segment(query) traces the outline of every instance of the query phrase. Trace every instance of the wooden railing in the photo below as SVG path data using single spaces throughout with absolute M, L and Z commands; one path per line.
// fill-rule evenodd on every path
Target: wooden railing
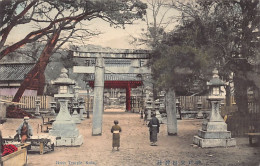
M 34 109 L 36 108 L 35 101 L 35 100 L 39 99 L 41 101 L 40 104 L 40 109 L 49 109 L 50 107 L 50 102 L 53 101 L 53 97 L 49 96 L 23 96 L 20 101 L 20 103 L 21 103 L 25 104 L 23 105 L 18 106 L 23 109 Z M 14 96 L 4 96 L 5 99 L 11 101 L 12 101 L 12 100 Z

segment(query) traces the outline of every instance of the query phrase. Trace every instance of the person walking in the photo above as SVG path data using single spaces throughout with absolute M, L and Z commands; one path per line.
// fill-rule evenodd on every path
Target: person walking
M 152 116 L 152 118 L 148 124 L 150 134 L 150 138 L 151 146 L 157 146 L 156 141 L 157 143 L 157 133 L 159 133 L 159 129 L 160 125 L 159 121 L 156 117 L 156 113 L 153 113 Z
M 33 135 L 32 128 L 29 124 L 28 121 L 29 121 L 29 117 L 24 117 L 24 122 L 20 124 L 20 125 L 16 131 L 17 131 L 17 135 L 21 138 L 21 142 L 24 143 L 27 139 L 28 138 Z
M 119 151 L 120 143 L 120 132 L 122 131 L 120 126 L 117 124 L 119 123 L 118 120 L 115 120 L 114 122 L 114 126 L 112 126 L 111 131 L 112 134 L 113 132 L 113 136 L 112 145 L 113 149 L 111 150 L 114 150 L 114 147 L 117 147 L 117 151 Z

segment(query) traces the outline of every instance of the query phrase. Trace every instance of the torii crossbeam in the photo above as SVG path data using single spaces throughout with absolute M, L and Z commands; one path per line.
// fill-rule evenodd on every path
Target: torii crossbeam
M 93 114 L 93 118 L 92 135 L 102 135 L 102 119 L 104 107 L 103 106 L 103 99 L 104 87 L 107 88 L 111 87 L 126 88 L 126 107 L 128 111 L 131 110 L 130 102 L 131 88 L 136 87 L 142 85 L 142 80 L 137 80 L 130 77 L 126 78 L 126 80 L 120 80 L 116 78 L 112 80 L 105 80 L 105 75 L 109 74 L 114 75 L 135 74 L 133 75 L 142 74 L 151 74 L 151 69 L 147 67 L 141 66 L 141 59 L 150 59 L 150 51 L 146 50 L 131 50 L 127 49 L 113 50 L 100 49 L 93 51 L 81 49 L 76 50 L 73 55 L 75 59 L 79 58 L 81 62 L 88 59 L 95 59 L 95 66 L 73 66 L 73 73 L 84 73 L 91 74 L 95 73 L 94 82 L 90 80 L 90 86 L 94 86 L 94 95 Z M 131 64 L 122 66 L 105 66 L 104 59 L 127 59 L 131 60 Z

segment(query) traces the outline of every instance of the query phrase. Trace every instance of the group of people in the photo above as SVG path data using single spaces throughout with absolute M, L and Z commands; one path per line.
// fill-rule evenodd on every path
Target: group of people
M 158 118 L 156 118 L 156 113 L 154 113 L 153 112 L 152 117 L 148 124 L 150 134 L 150 138 L 151 146 L 156 146 L 157 139 L 157 135 L 159 132 L 160 124 Z M 120 143 L 120 133 L 122 130 L 120 126 L 118 125 L 119 123 L 117 119 L 116 121 L 115 119 L 114 124 L 111 129 L 111 133 L 113 133 L 112 145 L 112 149 L 113 151 L 116 146 L 117 150 L 118 151 L 119 151 Z
M 29 117 L 24 117 L 24 121 L 21 123 L 16 131 L 17 132 L 16 137 L 20 138 L 19 139 L 23 144 L 29 138 L 33 135 L 32 127 L 29 125 L 28 120 L 29 122 Z M 156 115 L 154 112 L 152 115 L 152 119 L 150 120 L 148 124 L 150 135 L 150 141 L 152 146 L 155 146 L 157 141 L 157 134 L 159 133 L 159 129 L 160 125 L 159 121 L 156 117 Z M 119 123 L 117 119 L 116 121 L 115 119 L 114 124 L 111 129 L 111 133 L 113 134 L 112 145 L 113 151 L 116 146 L 117 150 L 118 151 L 119 151 L 120 143 L 120 132 L 122 132 L 122 130 L 120 126 L 118 125 Z

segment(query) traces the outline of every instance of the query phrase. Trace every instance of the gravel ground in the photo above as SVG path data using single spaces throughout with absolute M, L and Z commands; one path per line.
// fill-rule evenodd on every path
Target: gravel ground
M 236 138 L 237 142 L 237 147 L 221 148 L 201 148 L 192 146 L 193 135 L 197 135 L 198 129 L 201 129 L 202 120 L 178 120 L 178 127 L 179 131 L 177 136 L 168 136 L 166 125 L 162 124 L 160 128 L 160 132 L 158 138 L 158 146 L 150 146 L 148 128 L 143 122 L 139 114 L 133 113 L 127 113 L 119 109 L 110 109 L 105 111 L 103 118 L 103 129 L 102 136 L 91 136 L 92 120 L 90 119 L 84 119 L 77 127 L 84 139 L 83 145 L 76 147 L 55 147 L 54 151 L 45 153 L 44 155 L 39 155 L 38 152 L 28 154 L 28 166 L 65 166 L 72 165 L 89 166 L 93 165 L 104 166 L 154 166 L 158 165 L 193 166 L 260 166 L 260 147 L 249 147 L 248 138 Z M 115 119 L 119 120 L 119 124 L 122 128 L 121 139 L 121 144 L 120 151 L 112 151 L 112 134 L 109 132 Z M 5 137 L 15 135 L 15 131 L 18 126 L 23 120 L 21 119 L 9 119 L 1 126 L 2 134 Z M 29 123 L 33 126 L 34 131 L 34 135 L 41 135 L 44 133 L 37 133 L 37 128 L 38 124 L 41 124 L 41 119 L 31 119 Z

